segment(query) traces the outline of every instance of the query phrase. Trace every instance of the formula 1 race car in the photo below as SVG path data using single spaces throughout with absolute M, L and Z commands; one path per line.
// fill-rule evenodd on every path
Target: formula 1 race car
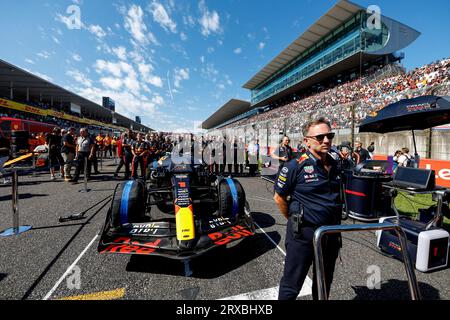
M 203 164 L 175 164 L 170 155 L 160 159 L 157 164 L 149 170 L 147 183 L 140 180 L 124 182 L 117 185 L 102 233 L 98 249 L 99 253 L 115 253 L 145 255 L 158 255 L 173 259 L 185 260 L 203 254 L 211 249 L 229 244 L 254 235 L 255 230 L 249 206 L 246 201 L 244 189 L 236 179 L 211 175 Z

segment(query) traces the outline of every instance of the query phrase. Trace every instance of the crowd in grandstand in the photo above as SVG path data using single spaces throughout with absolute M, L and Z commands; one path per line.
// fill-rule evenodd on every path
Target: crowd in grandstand
M 450 91 L 450 57 L 415 69 L 407 73 L 403 73 L 387 78 L 376 79 L 362 84 L 364 79 L 355 79 L 343 84 L 339 84 L 332 88 L 317 87 L 318 92 L 307 96 L 298 95 L 295 100 L 271 110 L 231 124 L 223 129 L 270 121 L 270 129 L 284 129 L 283 118 L 289 118 L 289 123 L 300 127 L 308 120 L 304 113 L 309 113 L 311 118 L 319 114 L 328 116 L 334 128 L 350 127 L 352 119 L 350 106 L 355 105 L 355 123 L 359 123 L 372 113 L 378 111 L 387 105 L 405 98 L 412 98 L 426 94 L 433 94 L 435 89 L 441 88 L 440 95 L 448 95 Z

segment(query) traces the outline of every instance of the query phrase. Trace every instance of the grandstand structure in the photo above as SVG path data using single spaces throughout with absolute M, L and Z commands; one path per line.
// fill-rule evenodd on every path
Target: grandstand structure
M 346 0 L 340 0 L 278 55 L 242 86 L 251 91 L 251 101 L 238 104 L 228 103 L 223 106 L 203 123 L 203 129 L 213 130 L 221 128 L 232 127 L 246 119 L 264 120 L 265 112 L 290 104 L 295 103 L 314 93 L 359 79 L 364 75 L 372 76 L 371 81 L 397 73 L 405 72 L 398 64 L 404 56 L 398 52 L 412 43 L 420 36 L 420 32 L 404 24 L 384 15 L 376 16 L 366 8 Z M 285 124 L 275 125 L 287 132 Z M 299 107 L 297 112 L 307 111 Z M 265 110 L 262 114 L 253 110 Z M 291 128 L 294 132 L 299 128 Z M 233 108 L 232 112 L 226 109 Z
M 105 130 L 113 130 L 117 131 L 129 129 L 145 132 L 150 132 L 155 130 L 136 122 L 110 109 L 104 107 L 80 96 L 29 72 L 0 59 L 0 114 L 5 113 L 19 113 L 23 115 L 29 116 L 31 120 L 37 118 L 42 121 L 45 121 L 46 117 L 77 124 L 80 126 L 90 126 Z

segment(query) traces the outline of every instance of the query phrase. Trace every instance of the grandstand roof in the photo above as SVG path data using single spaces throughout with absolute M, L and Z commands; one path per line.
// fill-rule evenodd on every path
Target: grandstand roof
M 10 85 L 13 84 L 14 95 L 26 96 L 28 87 L 30 97 L 41 97 L 48 101 L 52 97 L 54 102 L 73 103 L 79 105 L 82 109 L 83 113 L 88 113 L 95 114 L 101 117 L 111 117 L 112 113 L 111 110 L 84 98 L 29 72 L 0 59 L 0 94 L 9 96 Z M 127 126 L 133 125 L 133 130 L 139 130 L 143 129 L 149 131 L 153 131 L 152 129 L 115 112 L 114 115 L 118 122 Z
M 217 111 L 201 124 L 203 129 L 211 129 L 235 117 L 252 109 L 250 102 L 236 99 L 231 99 Z
M 246 89 L 252 90 L 268 79 L 277 72 L 282 69 L 302 53 L 310 48 L 318 41 L 354 15 L 356 13 L 365 8 L 346 0 L 339 0 L 333 7 L 311 26 L 307 30 L 253 77 L 242 87 Z

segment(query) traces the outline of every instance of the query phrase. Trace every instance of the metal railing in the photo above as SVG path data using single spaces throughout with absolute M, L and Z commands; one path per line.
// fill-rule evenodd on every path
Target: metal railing
M 318 288 L 318 294 L 319 300 L 328 300 L 328 295 L 325 276 L 322 246 L 322 239 L 325 234 L 333 234 L 349 232 L 387 230 L 394 230 L 397 234 L 399 238 L 401 247 L 401 251 L 403 255 L 403 261 L 407 275 L 409 288 L 411 294 L 412 300 L 421 300 L 420 292 L 413 265 L 407 249 L 407 241 L 405 233 L 400 226 L 392 223 L 386 222 L 387 223 L 376 224 L 324 226 L 316 230 L 313 241 L 314 247 L 316 272 Z
M 18 235 L 22 233 L 30 230 L 33 226 L 20 226 L 19 213 L 19 202 L 18 177 L 19 177 L 17 169 L 13 169 L 12 174 L 12 206 L 13 220 L 13 224 L 12 228 L 6 230 L 0 233 L 0 237 L 6 237 Z

